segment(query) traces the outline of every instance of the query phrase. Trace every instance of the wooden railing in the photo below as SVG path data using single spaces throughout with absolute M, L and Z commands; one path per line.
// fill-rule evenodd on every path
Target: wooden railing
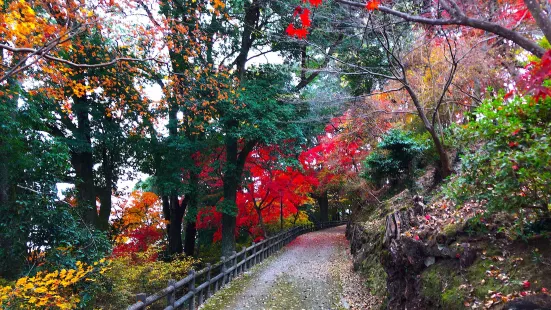
M 240 252 L 233 252 L 233 255 L 227 258 L 223 256 L 220 262 L 214 265 L 207 264 L 205 268 L 199 271 L 190 270 L 189 275 L 179 281 L 173 280 L 168 280 L 168 286 L 152 295 L 148 296 L 142 293 L 136 295 L 137 302 L 126 309 L 130 310 L 147 309 L 152 306 L 156 308 L 161 308 L 167 310 L 188 308 L 190 310 L 194 310 L 213 294 L 239 275 L 261 262 L 271 255 L 279 250 L 298 236 L 304 233 L 345 224 L 345 221 L 332 221 L 322 223 L 299 226 L 290 229 L 257 243 L 253 242 L 251 246 L 242 248 Z M 166 307 L 162 308 L 162 299 L 166 300 Z

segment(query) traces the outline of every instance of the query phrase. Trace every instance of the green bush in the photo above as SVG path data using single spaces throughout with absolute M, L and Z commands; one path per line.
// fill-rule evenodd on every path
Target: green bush
M 471 151 L 462 156 L 461 172 L 459 176 L 447 185 L 446 194 L 461 203 L 469 199 L 474 199 L 487 202 L 488 211 L 498 211 L 503 210 L 514 211 L 524 207 L 547 213 L 551 205 L 551 98 L 542 99 L 536 102 L 533 98 L 517 96 L 506 100 L 502 91 L 495 99 L 485 101 L 473 114 L 473 120 L 463 127 L 457 127 L 455 135 L 460 143 L 472 146 Z
M 426 146 L 414 139 L 411 133 L 402 131 L 397 129 L 392 129 L 384 135 L 373 152 L 365 159 L 364 164 L 365 169 L 363 175 L 367 180 L 374 183 L 379 186 L 384 184 L 387 180 L 393 185 L 412 181 L 414 172 L 421 155 L 426 149 Z

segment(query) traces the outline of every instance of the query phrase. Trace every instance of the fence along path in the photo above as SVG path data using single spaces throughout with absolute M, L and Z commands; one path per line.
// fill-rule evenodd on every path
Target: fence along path
M 235 252 L 228 258 L 222 256 L 221 261 L 214 265 L 207 264 L 205 268 L 199 271 L 190 270 L 189 275 L 180 281 L 172 280 L 168 280 L 168 286 L 152 295 L 148 296 L 142 293 L 136 295 L 137 302 L 127 308 L 127 310 L 135 310 L 146 309 L 153 305 L 156 308 L 161 308 L 162 300 L 165 299 L 166 306 L 163 310 L 182 309 L 196 310 L 208 298 L 239 275 L 278 251 L 293 240 L 298 236 L 304 233 L 337 226 L 347 223 L 343 221 L 333 221 L 321 223 L 294 227 L 262 241 L 258 243 L 254 243 L 248 247 L 243 247 L 239 253 Z

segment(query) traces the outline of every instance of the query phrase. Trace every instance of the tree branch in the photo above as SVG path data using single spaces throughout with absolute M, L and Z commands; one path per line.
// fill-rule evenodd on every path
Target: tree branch
M 498 24 L 487 21 L 470 18 L 462 14 L 458 16 L 457 9 L 450 10 L 453 18 L 443 19 L 438 19 L 419 16 L 401 12 L 385 6 L 381 5 L 377 9 L 384 13 L 392 15 L 403 19 L 407 21 L 435 26 L 438 25 L 456 25 L 467 26 L 496 34 L 515 43 L 529 52 L 541 58 L 546 51 L 546 50 L 538 45 L 537 43 L 526 38 L 519 33 L 510 29 L 504 27 Z M 366 4 L 347 0 L 336 0 L 336 2 L 355 7 L 365 9 Z

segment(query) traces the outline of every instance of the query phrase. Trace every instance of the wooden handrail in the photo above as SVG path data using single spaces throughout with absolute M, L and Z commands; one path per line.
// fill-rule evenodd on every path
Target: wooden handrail
M 347 221 L 332 221 L 300 226 L 296 226 L 257 243 L 253 242 L 251 246 L 245 247 L 239 252 L 235 252 L 227 258 L 222 256 L 221 261 L 213 265 L 207 264 L 206 267 L 197 272 L 190 270 L 189 275 L 179 281 L 169 280 L 169 286 L 149 296 L 142 293 L 136 295 L 137 302 L 129 306 L 126 310 L 141 310 L 166 297 L 167 301 L 167 306 L 164 310 L 173 310 L 187 305 L 187 309 L 195 309 L 218 290 L 244 272 L 265 259 L 282 248 L 295 238 L 303 233 L 345 224 Z M 176 291 L 187 286 L 187 293 L 175 301 Z M 207 276 L 204 282 L 196 286 L 196 280 L 206 274 Z M 211 272 L 220 267 L 220 272 L 211 278 Z M 205 299 L 205 294 L 204 290 L 207 290 Z

